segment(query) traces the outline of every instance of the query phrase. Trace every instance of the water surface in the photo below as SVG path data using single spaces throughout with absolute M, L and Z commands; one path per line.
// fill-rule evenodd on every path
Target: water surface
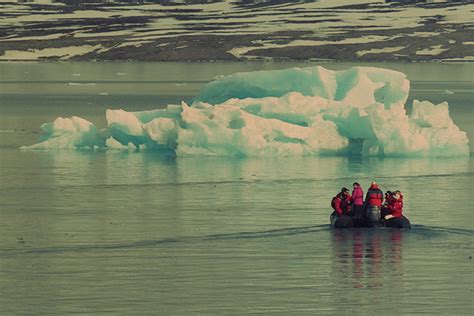
M 0 64 L 2 79 L 0 86 L 0 210 L 0 314 L 151 314 L 172 315 L 273 314 L 277 315 L 350 314 L 471 314 L 473 309 L 472 222 L 471 200 L 474 168 L 472 158 L 450 159 L 393 159 L 351 157 L 322 157 L 255 159 L 193 158 L 175 159 L 151 152 L 95 151 L 22 151 L 17 147 L 35 142 L 39 125 L 60 116 L 79 115 L 98 123 L 103 122 L 105 108 L 143 109 L 159 107 L 194 95 L 201 86 L 215 75 L 253 69 L 284 68 L 287 64 L 75 64 Z M 386 190 L 401 189 L 405 197 L 405 213 L 414 225 L 411 230 L 370 230 L 332 231 L 328 225 L 330 199 L 343 186 L 359 181 L 365 189 L 374 178 Z M 393 65 L 394 69 L 404 68 L 413 81 L 411 98 L 420 97 L 433 101 L 437 98 L 450 101 L 452 117 L 472 135 L 471 82 L 463 67 L 455 65 Z M 441 73 L 445 73 L 442 82 L 434 80 Z M 49 73 L 48 81 L 38 75 Z M 339 63 L 331 69 L 344 68 Z M 423 77 L 428 72 L 436 75 Z

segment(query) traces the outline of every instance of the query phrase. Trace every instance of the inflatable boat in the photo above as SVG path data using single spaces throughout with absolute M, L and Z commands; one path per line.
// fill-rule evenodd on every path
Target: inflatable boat
M 394 217 L 390 219 L 386 220 L 383 220 L 383 223 L 385 227 L 400 228 L 411 228 L 411 224 L 409 220 L 404 216 L 403 215 L 400 217 Z
M 405 216 L 399 217 L 394 217 L 386 220 L 381 218 L 379 209 L 369 209 L 366 215 L 366 218 L 362 219 L 358 219 L 352 216 L 348 216 L 344 215 L 338 217 L 334 211 L 330 216 L 331 227 L 338 229 L 344 228 L 363 227 L 371 228 L 374 227 L 386 227 L 402 229 L 405 228 L 411 228 L 410 221 Z
M 350 228 L 354 227 L 354 221 L 352 217 L 350 216 L 344 216 L 346 215 L 338 216 L 337 217 L 336 212 L 334 212 L 330 215 L 330 219 L 331 227 L 334 228 Z

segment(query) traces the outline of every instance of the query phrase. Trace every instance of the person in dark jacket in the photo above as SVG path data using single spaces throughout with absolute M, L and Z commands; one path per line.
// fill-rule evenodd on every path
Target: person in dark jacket
M 387 191 L 385 194 L 385 200 L 381 208 L 381 218 L 384 218 L 385 216 L 390 214 L 390 211 L 389 206 L 393 198 L 393 194 L 391 191 Z

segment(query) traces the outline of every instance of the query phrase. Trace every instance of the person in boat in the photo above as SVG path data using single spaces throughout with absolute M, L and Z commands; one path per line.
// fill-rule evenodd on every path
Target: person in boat
M 366 216 L 366 225 L 370 227 L 379 225 L 381 217 L 381 210 L 384 196 L 382 191 L 376 182 L 372 182 L 367 192 L 364 204 L 364 208 Z
M 345 215 L 348 216 L 350 215 L 350 206 L 351 196 L 348 189 L 344 187 L 343 187 L 339 193 L 335 196 L 333 198 L 331 202 L 331 205 L 335 212 L 338 217 Z
M 393 198 L 392 195 L 394 194 L 390 191 L 388 191 L 385 193 L 385 197 L 384 202 L 381 209 L 381 218 L 384 218 L 385 216 L 390 214 L 390 212 L 389 205 L 390 205 Z
M 384 221 L 384 227 L 403 228 L 411 228 L 411 224 L 408 218 L 403 215 L 403 194 L 398 190 L 393 192 L 391 197 L 388 203 L 388 210 L 389 214 L 388 214 L 383 217 Z
M 357 224 L 362 225 L 364 220 L 364 197 L 362 188 L 358 182 L 354 182 L 353 185 L 353 189 L 351 197 L 351 204 L 352 210 L 351 212 Z
M 389 213 L 384 216 L 384 220 L 388 220 L 392 218 L 399 218 L 403 217 L 402 212 L 403 214 L 403 196 L 400 191 L 397 190 L 392 193 L 390 198 L 387 202 L 387 208 L 389 212 Z
M 348 189 L 344 187 L 336 196 L 334 196 L 331 202 L 331 205 L 334 210 L 330 216 L 331 225 L 335 228 L 350 228 L 354 226 L 354 222 L 350 212 L 351 210 L 350 204 L 351 198 L 350 194 Z

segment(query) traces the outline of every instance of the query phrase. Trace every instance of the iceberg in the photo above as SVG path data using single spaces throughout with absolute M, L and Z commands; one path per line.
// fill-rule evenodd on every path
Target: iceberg
M 340 71 L 333 71 L 317 66 L 313 67 L 241 73 L 221 77 L 207 84 L 190 103 L 170 104 L 166 108 L 148 111 L 131 112 L 110 109 L 106 111 L 107 127 L 100 129 L 90 122 L 77 117 L 57 118 L 54 122 L 42 124 L 43 134 L 38 144 L 22 147 L 26 149 L 74 148 L 145 149 L 182 156 L 289 156 L 322 155 L 407 156 L 438 157 L 469 156 L 467 133 L 460 130 L 450 117 L 447 102 L 435 105 L 428 101 L 414 101 L 412 111 L 409 115 L 405 108 L 410 88 L 410 82 L 403 73 L 386 69 L 370 67 L 355 67 Z

